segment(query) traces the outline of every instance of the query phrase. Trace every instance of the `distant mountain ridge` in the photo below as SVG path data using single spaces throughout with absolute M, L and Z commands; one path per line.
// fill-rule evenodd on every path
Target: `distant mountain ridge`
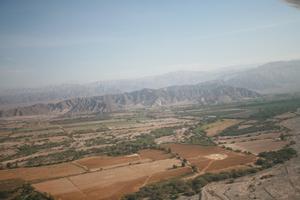
M 77 114 L 107 113 L 124 110 L 132 108 L 151 107 L 168 105 L 189 104 L 199 104 L 203 105 L 227 103 L 260 97 L 258 93 L 246 89 L 233 87 L 220 84 L 198 84 L 196 85 L 173 86 L 160 89 L 144 89 L 137 91 L 118 94 L 82 98 L 78 98 L 62 101 L 57 103 L 41 104 L 37 104 L 30 106 L 20 107 L 4 111 L 0 111 L 0 117 L 27 116 L 33 115 L 64 114 L 72 115 Z
M 28 89 L 14 89 L 5 91 L 0 94 L 0 105 L 9 106 L 15 107 L 15 105 L 31 105 L 35 103 L 59 101 L 72 98 L 83 97 L 97 96 L 111 94 L 117 94 L 126 92 L 130 92 L 147 88 L 156 89 L 176 85 L 195 84 L 215 79 L 216 75 L 212 73 L 195 71 L 196 72 L 184 71 L 178 72 L 173 72 L 156 76 L 152 76 L 134 79 L 109 80 L 105 81 L 99 81 L 87 84 L 65 84 L 61 85 L 38 88 Z
M 31 89 L 11 90 L 0 93 L 0 109 L 43 103 L 55 102 L 80 97 L 100 96 L 110 94 L 120 94 L 126 92 L 130 92 L 147 88 L 155 89 L 167 87 L 174 85 L 189 85 L 207 82 L 212 82 L 244 88 L 266 94 L 271 93 L 279 93 L 300 92 L 300 79 L 298 78 L 300 75 L 300 60 L 294 60 L 290 61 L 283 61 L 267 63 L 258 67 L 254 67 L 238 70 L 229 69 L 213 72 L 187 71 L 183 71 L 173 72 L 161 75 L 135 79 L 103 81 L 100 81 L 88 84 L 67 84 L 56 86 Z
M 257 91 L 261 93 L 279 93 L 300 92 L 300 60 L 295 60 L 293 61 L 285 61 L 273 62 L 262 65 L 256 68 L 249 69 L 235 74 L 226 76 L 221 79 L 225 84 L 233 86 L 246 88 L 252 90 Z

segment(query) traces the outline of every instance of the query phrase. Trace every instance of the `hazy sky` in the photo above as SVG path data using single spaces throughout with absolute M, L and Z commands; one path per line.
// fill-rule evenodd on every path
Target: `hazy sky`
M 104 1 L 64 0 L 35 1 L 29 0 L 0 0 L 0 88 L 17 87 L 30 87 L 74 81 L 87 82 L 97 80 L 125 78 L 144 76 L 179 70 L 209 70 L 232 65 L 259 63 L 270 61 L 300 58 L 300 10 L 290 6 L 281 0 L 229 0 L 223 1 L 201 0 L 108 0 Z

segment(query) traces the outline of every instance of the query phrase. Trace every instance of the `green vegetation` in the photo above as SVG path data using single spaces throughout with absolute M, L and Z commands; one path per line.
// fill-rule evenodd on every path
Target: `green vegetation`
M 300 97 L 296 96 L 286 95 L 285 97 L 281 97 L 277 96 L 271 98 L 269 97 L 260 98 L 254 101 L 249 101 L 246 103 L 237 103 L 237 102 L 229 104 L 221 105 L 210 105 L 206 106 L 196 105 L 181 107 L 173 108 L 174 113 L 179 116 L 193 116 L 198 117 L 213 116 L 217 118 L 236 118 L 249 119 L 264 120 L 269 119 L 277 115 L 282 114 L 286 112 L 293 112 L 300 108 Z
M 18 150 L 16 154 L 4 157 L 0 159 L 0 161 L 5 161 L 10 160 L 24 156 L 32 155 L 33 154 L 45 149 L 49 149 L 55 147 L 63 146 L 65 147 L 69 145 L 70 143 L 69 139 L 64 141 L 55 143 L 56 142 L 46 142 L 43 144 L 35 145 L 31 145 L 25 144 L 17 148 L 17 150 Z
M 266 152 L 259 154 L 261 158 L 257 160 L 256 164 L 263 167 L 253 167 L 245 169 L 234 170 L 223 172 L 216 174 L 207 173 L 199 176 L 192 180 L 184 181 L 179 179 L 175 179 L 146 186 L 140 189 L 138 192 L 124 196 L 122 200 L 138 200 L 142 199 L 155 200 L 170 200 L 177 199 L 180 195 L 187 196 L 191 196 L 200 193 L 202 188 L 209 183 L 229 179 L 234 179 L 240 177 L 258 172 L 258 171 L 266 168 L 271 167 L 276 164 L 285 162 L 286 161 L 297 155 L 297 153 L 294 149 L 290 148 L 285 148 L 278 151 Z
M 18 147 L 18 154 L 23 155 L 30 155 L 43 149 L 49 149 L 55 147 L 61 146 L 65 146 L 69 144 L 70 141 L 66 140 L 65 141 L 59 142 L 46 142 L 42 144 L 36 145 L 30 145 L 26 144 L 22 146 Z
M 135 140 L 129 141 L 122 141 L 112 146 L 111 146 L 104 148 L 104 152 L 105 151 L 107 155 L 111 156 L 126 155 L 136 153 L 140 150 L 150 148 L 158 148 L 154 141 L 155 137 L 151 135 L 140 135 L 142 136 L 138 136 Z
M 98 121 L 107 120 L 111 119 L 111 117 L 109 113 L 102 113 L 94 116 L 86 117 L 69 118 L 54 120 L 50 122 L 50 124 L 55 125 L 60 125 L 71 124 L 83 122 Z
M 264 168 L 268 168 L 280 163 L 282 163 L 296 156 L 297 155 L 297 151 L 292 148 L 288 148 L 288 147 L 277 151 L 263 152 L 259 154 L 259 158 L 260 157 L 256 162 L 256 164 L 261 166 Z
M 264 120 L 269 119 L 277 115 L 279 115 L 288 112 L 293 112 L 297 110 L 300 106 L 300 99 L 299 97 L 295 97 L 293 98 L 286 99 L 275 101 L 266 101 L 247 104 L 241 106 L 242 108 L 253 109 L 257 111 L 249 117 L 258 120 Z
M 17 180 L 9 180 L 7 181 L 1 181 L 0 184 L 0 199 L 5 200 L 54 200 L 54 198 L 47 194 L 41 193 L 35 190 L 34 189 L 31 185 L 21 182 L 23 181 Z
M 200 192 L 202 187 L 203 187 L 209 183 L 215 181 L 219 181 L 231 178 L 236 178 L 257 172 L 259 170 L 256 168 L 248 168 L 250 169 L 238 170 L 234 170 L 227 172 L 222 172 L 218 174 L 214 174 L 208 173 L 200 176 L 192 180 L 188 181 L 184 181 L 179 179 L 175 179 L 143 187 L 138 192 L 124 196 L 122 200 L 138 200 L 142 199 L 155 200 L 169 200 L 178 198 L 181 195 L 187 196 L 191 196 L 196 194 Z
M 82 157 L 87 154 L 87 152 L 81 151 L 77 151 L 74 149 L 68 149 L 68 150 L 61 152 L 49 154 L 44 156 L 40 156 L 33 158 L 28 159 L 26 165 L 28 167 L 35 167 L 43 165 L 47 165 L 60 163 L 74 160 L 78 159 Z
M 165 127 L 167 128 L 162 128 L 156 129 L 150 132 L 150 134 L 156 138 L 163 137 L 163 136 L 167 136 L 175 134 L 175 133 L 174 129 L 177 127 Z
M 202 128 L 202 124 L 200 122 L 195 128 L 191 128 L 190 130 L 193 135 L 187 139 L 186 139 L 185 143 L 190 144 L 196 144 L 204 146 L 210 146 L 215 145 L 211 138 L 206 136 L 206 134 Z
M 65 151 L 56 153 L 50 154 L 46 156 L 41 156 L 27 160 L 26 166 L 30 167 L 37 166 L 53 164 L 58 163 L 75 160 L 83 157 L 87 155 L 100 154 L 105 154 L 111 156 L 129 155 L 130 154 L 136 153 L 140 150 L 145 149 L 161 149 L 154 141 L 156 138 L 175 133 L 174 132 L 174 128 L 163 128 L 152 131 L 150 134 L 144 134 L 138 136 L 132 140 L 122 141 L 110 141 L 110 143 L 115 143 L 114 145 L 101 148 L 93 148 L 88 150 L 84 150 L 78 151 L 74 149 L 69 149 Z M 101 138 L 94 140 L 88 140 L 88 145 L 91 145 L 107 143 L 107 141 Z M 33 150 L 31 148 L 26 146 L 26 152 Z
M 93 138 L 85 141 L 85 145 L 87 146 L 91 146 L 104 144 L 108 144 L 111 142 L 106 139 L 102 137 L 96 137 L 98 138 Z
M 160 147 L 153 141 L 157 138 L 165 136 L 173 135 L 175 132 L 174 133 L 175 128 L 179 128 L 177 127 L 170 127 L 166 128 L 161 128 L 151 131 L 150 134 L 145 134 L 137 136 L 134 140 L 126 141 L 121 141 L 112 146 L 104 148 L 104 152 L 108 155 L 112 156 L 125 155 L 136 153 L 140 150 L 149 148 L 156 149 L 160 149 Z
M 33 129 L 31 128 L 14 128 L 12 131 L 12 133 L 28 133 L 32 132 L 45 131 L 56 130 L 59 128 L 55 126 L 50 126 L 52 127 L 38 128 Z
M 150 134 L 145 134 L 137 136 L 135 139 L 127 141 L 121 141 L 112 146 L 104 148 L 104 152 L 108 155 L 112 156 L 125 155 L 136 153 L 140 150 L 145 149 L 160 149 L 160 148 L 154 141 L 155 139 L 160 137 L 172 135 L 175 133 L 174 131 L 176 127 L 169 127 L 167 128 L 161 128 L 151 131 Z
M 267 131 L 281 130 L 286 128 L 284 128 L 274 123 L 276 122 L 270 121 L 258 121 L 258 122 L 253 124 L 249 127 L 241 129 L 239 129 L 239 124 L 232 126 L 222 131 L 219 135 L 224 136 L 235 136 L 247 134 L 258 132 Z
M 239 124 L 230 127 L 224 130 L 220 135 L 223 136 L 234 136 L 247 134 L 255 132 L 280 130 L 283 131 L 288 131 L 287 128 L 281 127 L 274 122 L 269 120 L 278 115 L 288 112 L 293 112 L 297 110 L 300 106 L 300 98 L 292 98 L 288 99 L 274 101 L 262 101 L 246 104 L 239 106 L 242 108 L 253 112 L 248 119 L 252 119 L 258 121 L 249 127 L 241 129 L 239 129 Z

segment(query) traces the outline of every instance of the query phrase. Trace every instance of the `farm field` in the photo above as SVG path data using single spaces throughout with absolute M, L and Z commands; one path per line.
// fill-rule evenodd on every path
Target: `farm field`
M 238 150 L 243 151 L 250 152 L 257 155 L 262 152 L 271 151 L 276 151 L 283 148 L 285 146 L 289 144 L 289 142 L 287 141 L 282 141 L 274 139 L 260 139 L 258 140 L 249 141 L 243 142 L 239 142 L 228 144 L 224 144 L 225 147 L 231 148 L 234 150 Z
M 78 159 L 78 150 L 82 155 L 90 154 L 95 151 L 99 152 L 117 142 L 131 140 L 143 134 L 148 134 L 152 131 L 162 128 L 174 127 L 186 125 L 195 123 L 191 120 L 170 117 L 158 119 L 131 120 L 131 118 L 127 120 L 121 119 L 111 119 L 95 121 L 81 122 L 77 120 L 71 120 L 66 123 L 64 119 L 60 120 L 45 120 L 13 121 L 2 122 L 0 133 L 0 166 L 5 167 L 6 165 L 31 166 L 35 166 L 49 164 L 53 164 Z
M 256 157 L 252 155 L 248 155 L 241 153 L 234 152 L 226 150 L 217 146 L 201 146 L 197 145 L 175 144 L 167 144 L 166 147 L 170 148 L 172 152 L 176 153 L 181 157 L 185 159 L 192 165 L 197 167 L 199 173 L 213 172 L 225 170 L 228 168 L 245 166 L 251 164 L 253 164 L 256 159 Z
M 141 187 L 149 183 L 152 183 L 186 174 L 191 173 L 191 169 L 187 167 L 181 167 L 181 161 L 162 151 L 148 149 L 150 150 L 143 150 L 136 154 L 125 156 L 110 157 L 106 156 L 97 156 L 85 158 L 71 162 L 53 165 L 30 168 L 18 168 L 14 169 L 0 170 L 0 181 L 11 179 L 20 179 L 31 182 L 38 191 L 49 193 L 59 199 L 100 199 L 113 199 L 118 199 L 124 194 L 136 191 Z M 173 166 L 178 166 L 178 168 L 173 168 Z
M 294 113 L 282 113 L 264 119 L 253 117 L 245 117 L 245 112 L 252 113 L 259 109 L 250 106 L 242 109 L 235 105 L 225 105 L 205 108 L 201 107 L 179 107 L 162 110 L 132 111 L 125 113 L 115 113 L 108 117 L 99 119 L 95 117 L 87 118 L 69 118 L 9 119 L 1 121 L 0 138 L 0 160 L 1 164 L 0 177 L 0 183 L 4 183 L 8 180 L 20 180 L 30 183 L 37 191 L 49 193 L 56 199 L 69 200 L 119 199 L 130 193 L 138 192 L 142 188 L 174 179 L 188 181 L 208 173 L 218 173 L 226 171 L 250 168 L 254 166 L 261 152 L 276 151 L 284 148 L 292 142 L 292 137 L 284 121 L 298 115 Z M 234 114 L 238 118 L 228 118 Z
M 247 152 L 257 155 L 262 152 L 272 151 L 276 151 L 290 144 L 291 138 L 288 132 L 283 125 L 280 125 L 282 130 L 267 130 L 250 132 L 246 134 L 237 135 L 229 136 L 231 135 L 225 136 L 218 136 L 214 141 L 219 145 L 236 151 Z M 248 123 L 243 125 L 239 125 L 238 130 L 242 131 L 245 129 L 252 129 L 255 125 Z M 281 124 L 278 120 L 277 124 Z
M 35 181 L 44 180 L 62 177 L 73 175 L 80 174 L 85 172 L 85 170 L 71 163 L 64 163 L 60 164 L 45 166 L 30 168 L 20 168 L 12 169 L 0 170 L 0 180 L 13 179 L 22 179 L 26 181 L 35 182 Z
M 120 198 L 122 194 L 135 191 L 147 183 L 150 178 L 158 172 L 162 178 L 155 177 L 151 182 L 163 179 L 164 173 L 170 171 L 172 175 L 180 175 L 187 172 L 183 170 L 182 172 L 176 170 L 172 173 L 172 166 L 181 164 L 180 160 L 174 158 L 172 159 L 167 159 L 144 163 L 128 165 L 124 166 L 107 169 L 94 172 L 77 175 L 43 182 L 32 185 L 40 191 L 52 194 L 56 197 L 61 198 L 61 196 L 73 196 L 75 199 L 76 193 L 80 192 L 82 194 L 88 199 L 116 199 Z M 129 185 L 131 189 L 128 189 Z M 168 176 L 168 173 L 165 174 Z
M 206 125 L 205 124 L 203 128 L 207 135 L 208 136 L 215 136 L 222 132 L 225 129 L 231 126 L 238 124 L 242 120 L 230 119 L 223 119 L 225 120 L 220 120 L 213 123 L 211 123 Z

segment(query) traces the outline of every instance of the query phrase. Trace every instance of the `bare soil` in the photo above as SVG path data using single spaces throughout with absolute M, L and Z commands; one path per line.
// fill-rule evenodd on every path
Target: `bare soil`
M 231 119 L 226 119 L 222 120 L 209 124 L 204 127 L 207 134 L 207 136 L 213 136 L 217 135 L 224 130 L 229 127 L 239 123 L 241 122 L 241 120 Z
M 187 159 L 191 164 L 197 166 L 201 173 L 210 172 L 221 170 L 228 168 L 241 166 L 246 165 L 253 163 L 256 159 L 256 157 L 252 155 L 246 155 L 246 154 L 229 151 L 217 146 L 201 146 L 197 145 L 175 144 L 167 144 L 166 146 L 171 148 L 172 152 L 178 153 L 180 157 Z

